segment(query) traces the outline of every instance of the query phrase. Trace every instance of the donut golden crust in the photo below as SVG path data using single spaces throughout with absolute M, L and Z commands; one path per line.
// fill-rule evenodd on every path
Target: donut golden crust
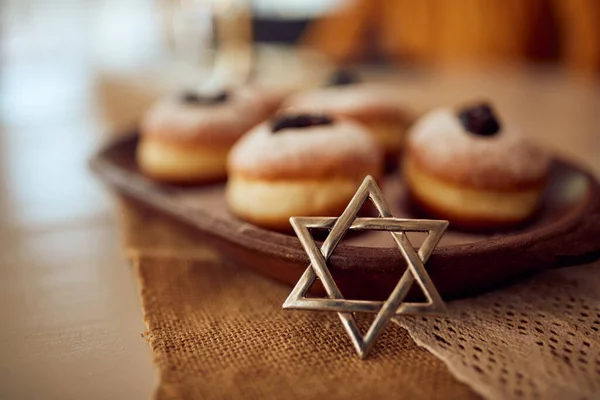
M 436 217 L 450 220 L 453 225 L 466 228 L 493 228 L 514 226 L 528 219 L 538 208 L 539 200 L 544 189 L 544 182 L 532 187 L 509 190 L 500 190 L 480 189 L 462 186 L 433 176 L 419 168 L 412 160 L 406 159 L 404 163 L 404 171 L 406 182 L 409 187 L 412 200 L 423 210 L 429 214 Z
M 157 102 L 146 114 L 141 123 L 141 136 L 137 151 L 137 161 L 142 172 L 155 179 L 169 182 L 188 183 L 222 180 L 226 177 L 226 155 L 233 144 L 248 130 L 268 116 L 270 110 L 258 92 L 251 89 L 241 89 L 232 93 L 226 102 L 209 105 L 203 105 L 187 103 L 178 97 L 168 97 Z
M 359 84 L 353 85 L 324 88 L 297 94 L 287 99 L 281 109 L 289 109 L 295 112 L 308 112 L 338 115 L 356 120 L 368 128 L 386 154 L 397 155 L 402 148 L 406 129 L 412 121 L 410 114 L 406 109 L 402 107 L 389 89 L 375 84 Z
M 232 212 L 241 218 L 257 225 L 277 230 L 285 230 L 290 228 L 289 221 L 290 216 L 335 216 L 341 214 L 360 183 L 348 178 L 341 178 L 326 180 L 257 180 L 240 177 L 233 177 L 228 180 L 226 195 L 228 204 Z
M 242 219 L 264 227 L 281 230 L 290 229 L 289 218 L 293 216 L 336 216 L 341 213 L 366 175 L 371 175 L 377 178 L 381 175 L 382 157 L 381 151 L 370 135 L 359 125 L 338 117 L 332 125 L 312 126 L 299 129 L 292 128 L 273 133 L 267 123 L 257 126 L 236 144 L 229 155 L 227 164 L 228 178 L 226 197 L 230 210 Z
M 465 227 L 491 228 L 515 225 L 527 219 L 536 211 L 547 180 L 550 159 L 546 153 L 527 141 L 509 126 L 494 136 L 482 137 L 465 131 L 452 109 L 440 109 L 432 112 L 416 123 L 409 136 L 407 152 L 404 162 L 404 176 L 412 198 L 422 209 L 437 217 L 448 219 L 454 225 Z
M 137 163 L 144 173 L 154 179 L 167 182 L 183 184 L 189 184 L 197 182 L 210 182 L 223 180 L 226 175 L 225 169 L 228 147 L 224 148 L 201 146 L 185 146 L 152 140 L 144 140 L 139 143 L 137 151 Z

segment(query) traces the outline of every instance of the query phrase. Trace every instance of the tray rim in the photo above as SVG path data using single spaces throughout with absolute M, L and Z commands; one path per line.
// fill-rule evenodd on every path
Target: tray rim
M 104 183 L 124 194 L 129 195 L 206 233 L 240 246 L 291 262 L 305 262 L 307 257 L 297 238 L 265 229 L 240 221 L 244 225 L 241 231 L 238 224 L 218 218 L 205 211 L 197 210 L 190 214 L 190 210 L 173 203 L 168 196 L 168 190 L 147 178 L 112 164 L 104 157 L 111 149 L 137 141 L 138 134 L 133 130 L 128 133 L 109 140 L 94 153 L 89 161 L 90 167 Z M 578 171 L 585 177 L 587 184 L 587 194 L 578 205 L 555 221 L 537 229 L 496 238 L 485 239 L 477 242 L 440 246 L 435 249 L 431 257 L 446 259 L 459 255 L 484 256 L 503 251 L 525 250 L 538 244 L 553 240 L 561 236 L 576 233 L 600 237 L 600 184 L 591 172 L 561 157 L 555 157 L 555 162 L 564 164 Z M 396 267 L 389 268 L 389 260 L 396 257 L 397 250 L 393 247 L 372 247 L 341 243 L 331 258 L 335 268 L 342 270 L 363 270 L 367 269 L 371 272 L 384 272 L 400 270 Z M 600 257 L 600 239 L 596 245 L 589 245 L 581 252 L 558 251 L 548 257 L 573 256 L 574 263 L 564 257 L 560 263 L 548 261 L 541 269 L 579 264 L 581 259 L 592 261 Z M 368 251 L 368 268 L 359 268 L 360 263 L 348 263 L 343 261 L 360 257 L 364 259 Z M 557 243 L 559 250 L 564 247 Z M 150 191 L 155 196 L 147 196 Z M 136 179 L 128 179 L 134 175 Z

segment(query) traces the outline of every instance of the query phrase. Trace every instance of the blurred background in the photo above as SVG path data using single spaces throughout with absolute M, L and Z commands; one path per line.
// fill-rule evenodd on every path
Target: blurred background
M 145 381 L 153 372 L 148 351 L 138 334 L 142 332 L 136 288 L 119 251 L 119 233 L 110 198 L 92 178 L 85 165 L 89 157 L 112 133 L 131 130 L 146 107 L 160 95 L 209 79 L 242 80 L 249 75 L 263 84 L 299 89 L 316 85 L 336 66 L 357 66 L 373 79 L 388 79 L 397 84 L 399 99 L 416 110 L 483 96 L 493 99 L 507 118 L 513 118 L 544 145 L 600 172 L 600 83 L 600 0 L 73 0 L 3 0 L 0 4 L 0 300 L 0 397 L 48 397 L 45 388 L 64 397 L 108 398 L 129 387 L 128 398 L 146 397 L 153 386 Z

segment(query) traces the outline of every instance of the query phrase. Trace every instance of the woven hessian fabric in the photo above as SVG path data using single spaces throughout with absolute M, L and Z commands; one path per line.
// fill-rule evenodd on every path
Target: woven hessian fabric
M 363 361 L 359 359 L 335 314 L 281 310 L 281 306 L 290 289 L 242 268 L 222 264 L 210 251 L 203 249 L 186 228 L 139 205 L 122 201 L 124 237 L 127 252 L 138 269 L 147 339 L 152 349 L 160 378 L 156 394 L 157 399 L 396 399 L 468 399 L 479 398 L 470 388 L 454 379 L 443 362 L 424 349 L 417 346 L 403 329 L 391 323 L 386 329 L 369 358 Z M 368 321 L 361 321 L 364 329 Z

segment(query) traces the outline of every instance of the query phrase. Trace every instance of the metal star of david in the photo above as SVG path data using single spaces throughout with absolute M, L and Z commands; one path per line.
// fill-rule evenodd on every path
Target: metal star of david
M 447 312 L 444 303 L 426 271 L 424 266 L 448 226 L 448 221 L 394 218 L 373 176 L 367 176 L 340 217 L 291 217 L 290 222 L 310 260 L 310 264 L 284 303 L 283 309 L 295 309 L 325 311 L 332 311 L 337 313 L 358 354 L 362 359 L 367 356 L 380 334 L 393 316 L 410 314 L 431 315 L 442 315 Z M 382 230 L 389 231 L 407 263 L 408 267 L 391 294 L 387 301 L 350 300 L 343 297 L 327 267 L 327 260 L 348 230 Z M 376 313 L 375 318 L 364 336 L 360 332 L 353 313 Z M 421 288 L 426 298 L 426 302 L 420 303 L 404 302 L 405 297 L 415 281 Z M 363 204 L 369 197 L 381 216 L 377 218 L 359 218 L 357 215 Z M 318 277 L 325 288 L 328 298 L 307 298 L 306 294 Z M 329 234 L 319 250 L 309 231 L 310 227 L 331 229 Z M 416 252 L 404 232 L 427 232 L 427 237 Z

